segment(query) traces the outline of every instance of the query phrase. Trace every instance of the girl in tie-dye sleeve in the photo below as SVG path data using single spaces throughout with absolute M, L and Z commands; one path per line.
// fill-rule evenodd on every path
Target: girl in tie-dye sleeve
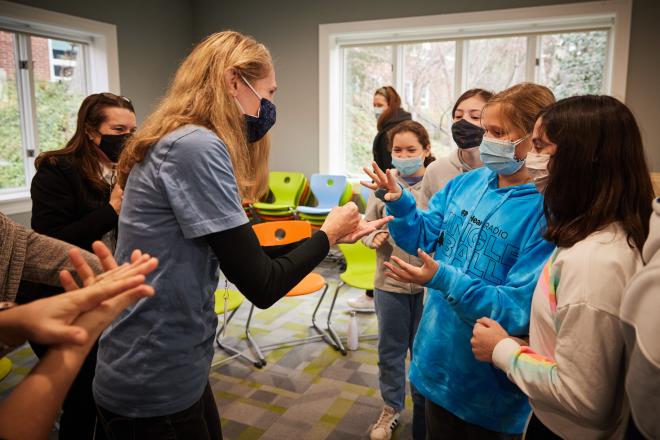
M 628 410 L 623 387 L 624 346 L 619 312 L 625 286 L 642 264 L 640 253 L 647 233 L 653 193 L 639 130 L 631 111 L 623 104 L 610 96 L 579 96 L 561 100 L 542 113 L 536 123 L 533 134 L 534 149 L 527 157 L 527 165 L 538 188 L 543 192 L 548 227 L 544 237 L 558 246 L 541 273 L 532 301 L 529 347 L 512 339 L 497 322 L 487 318 L 479 319 L 473 330 L 472 350 L 480 361 L 494 362 L 530 399 L 533 414 L 526 431 L 526 438 L 624 439 L 628 418 Z

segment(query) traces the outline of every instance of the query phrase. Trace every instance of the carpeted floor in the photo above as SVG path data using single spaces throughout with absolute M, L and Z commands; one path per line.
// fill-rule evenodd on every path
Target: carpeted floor
M 225 360 L 228 355 L 217 348 L 209 378 L 220 411 L 224 436 L 228 440 L 266 439 L 311 440 L 334 439 L 368 439 L 368 428 L 377 418 L 382 407 L 378 385 L 378 373 L 376 343 L 375 339 L 360 340 L 359 349 L 344 356 L 322 341 L 282 348 L 266 352 L 267 365 L 260 370 L 242 359 Z M 310 327 L 312 311 L 320 293 L 309 296 L 283 299 L 268 310 L 258 310 L 253 318 L 252 334 L 259 343 L 265 345 L 316 334 Z M 4 397 L 37 362 L 27 345 L 9 355 L 15 365 L 12 373 L 0 383 L 0 400 Z M 227 343 L 242 350 L 247 348 L 242 335 L 250 304 L 245 302 L 238 311 L 227 331 Z M 362 292 L 345 287 L 341 292 L 334 313 L 335 328 L 341 337 L 345 336 L 349 317 L 346 300 Z M 324 327 L 326 313 L 337 282 L 338 264 L 326 260 L 317 270 L 329 281 L 331 285 L 321 310 L 319 323 Z M 393 439 L 411 439 L 411 401 L 408 396 L 400 424 Z M 376 334 L 376 320 L 374 313 L 359 313 L 358 318 L 361 336 Z

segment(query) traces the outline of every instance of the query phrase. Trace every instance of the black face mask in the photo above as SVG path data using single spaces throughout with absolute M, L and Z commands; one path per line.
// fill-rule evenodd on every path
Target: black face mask
M 127 133 L 128 134 L 108 135 L 102 135 L 99 147 L 111 162 L 116 163 L 118 160 L 120 155 L 124 148 L 126 142 L 131 135 Z
M 485 130 L 481 127 L 473 124 L 461 118 L 460 120 L 452 124 L 452 137 L 459 148 L 464 149 L 478 147 L 481 143 Z
M 261 98 L 260 105 L 259 116 L 255 117 L 250 115 L 244 115 L 246 123 L 246 134 L 248 143 L 256 142 L 264 137 L 265 135 L 276 122 L 276 107 L 272 102 L 264 98 Z

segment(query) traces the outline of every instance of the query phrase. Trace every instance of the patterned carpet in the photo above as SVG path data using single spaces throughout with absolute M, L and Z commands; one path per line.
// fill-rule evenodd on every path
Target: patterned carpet
M 210 381 L 221 415 L 224 438 L 229 440 L 272 439 L 309 440 L 334 439 L 368 439 L 368 428 L 377 418 L 382 407 L 378 385 L 378 375 L 376 341 L 368 338 L 360 341 L 359 349 L 344 356 L 322 341 L 265 351 L 267 365 L 260 370 L 242 359 L 225 360 L 228 354 L 217 348 L 210 375 Z M 253 318 L 252 333 L 259 344 L 264 345 L 314 335 L 310 325 L 312 312 L 320 293 L 302 297 L 284 298 L 268 310 L 257 310 Z M 26 346 L 9 355 L 15 365 L 11 374 L 0 383 L 0 400 L 14 387 L 36 362 L 31 350 Z M 242 336 L 249 307 L 247 301 L 239 309 L 227 330 L 226 343 L 242 350 L 247 348 Z M 332 320 L 340 337 L 345 337 L 349 316 L 346 300 L 362 293 L 354 289 L 346 288 L 341 291 Z M 326 261 L 316 270 L 327 278 L 331 285 L 319 315 L 319 321 L 325 328 L 325 318 L 336 283 L 339 270 L 336 263 Z M 411 439 L 411 401 L 408 396 L 399 427 L 393 439 Z M 361 336 L 375 334 L 377 328 L 375 314 L 362 312 L 358 317 Z

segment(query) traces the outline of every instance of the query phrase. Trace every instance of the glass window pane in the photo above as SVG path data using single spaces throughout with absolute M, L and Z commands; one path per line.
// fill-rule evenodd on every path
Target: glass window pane
M 544 35 L 541 38 L 541 55 L 539 69 L 539 81 L 553 90 L 558 99 L 580 94 L 597 94 L 602 92 L 608 43 L 608 31 L 591 31 Z
M 412 113 L 413 120 L 420 122 L 429 132 L 433 152 L 437 155 L 445 155 L 450 151 L 451 139 L 451 111 L 454 99 L 455 62 L 456 42 L 431 42 L 403 45 L 403 81 L 404 87 L 403 94 L 404 108 Z
M 468 55 L 467 88 L 483 88 L 496 92 L 501 91 L 517 83 L 525 81 L 527 42 L 527 37 L 507 37 L 503 38 L 475 39 L 467 41 L 468 49 Z
M 16 73 L 17 75 L 15 52 L 15 35 L 12 33 L 0 31 L 0 190 L 20 188 L 26 186 L 25 168 L 24 163 L 25 158 L 22 143 Z
M 345 171 L 352 176 L 363 175 L 362 167 L 370 163 L 372 159 L 372 143 L 377 132 L 376 127 L 376 120 L 373 110 L 373 95 L 377 88 L 387 85 L 392 85 L 392 46 L 368 46 L 364 47 L 353 47 L 344 49 L 344 109 L 343 131 L 345 152 Z
M 78 43 L 32 36 L 31 42 L 34 71 L 36 109 L 36 117 L 40 152 L 62 148 L 75 132 L 77 112 L 81 102 L 87 94 L 85 65 L 83 57 L 83 46 Z

